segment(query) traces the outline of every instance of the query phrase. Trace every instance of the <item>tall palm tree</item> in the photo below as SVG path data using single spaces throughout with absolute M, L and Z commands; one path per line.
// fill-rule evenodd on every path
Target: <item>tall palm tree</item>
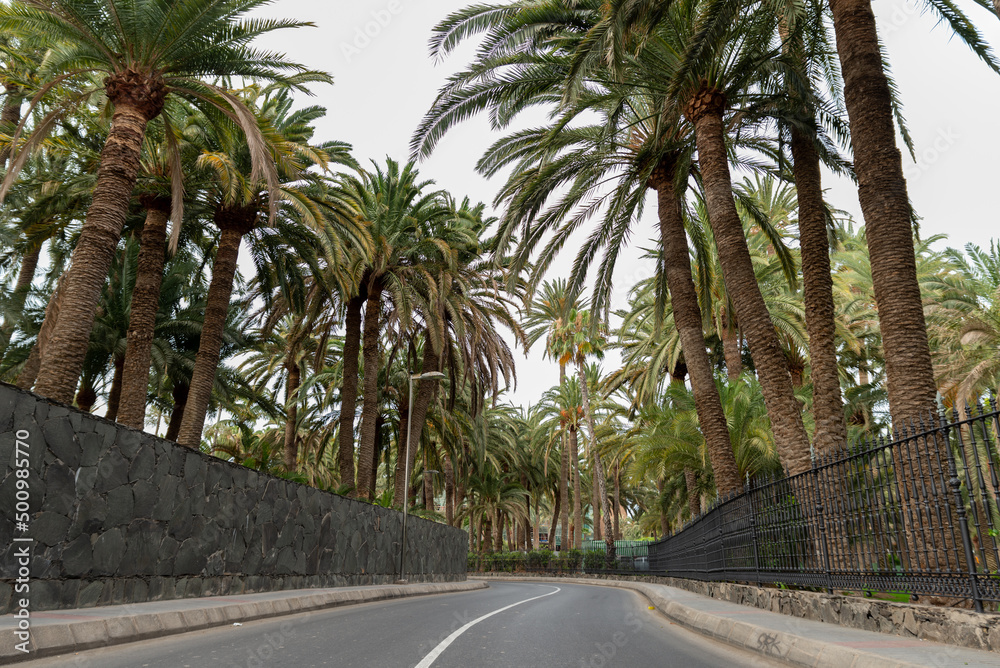
M 889 405 L 894 424 L 905 428 L 908 420 L 920 420 L 935 410 L 936 388 L 913 247 L 913 217 L 903 171 L 901 154 L 897 147 L 895 119 L 898 115 L 870 0 L 829 0 L 841 69 L 844 80 L 844 99 L 848 115 L 860 204 L 864 218 L 881 334 L 884 344 Z M 955 4 L 928 1 L 925 6 L 936 14 L 995 71 L 1000 72 L 1000 68 L 989 46 L 963 12 Z
M 194 448 L 198 447 L 215 378 L 224 326 L 235 279 L 240 243 L 246 237 L 258 246 L 255 258 L 266 258 L 276 267 L 261 267 L 258 275 L 272 276 L 281 281 L 301 281 L 305 273 L 298 265 L 308 266 L 308 274 L 316 278 L 322 273 L 317 262 L 318 241 L 315 233 L 324 227 L 325 213 L 321 203 L 307 185 L 321 177 L 306 170 L 314 165 L 323 169 L 339 155 L 308 144 L 314 130 L 310 124 L 314 110 L 293 113 L 287 89 L 250 87 L 243 92 L 250 102 L 259 104 L 258 119 L 267 137 L 267 152 L 279 171 L 267 186 L 255 179 L 251 147 L 241 141 L 234 127 L 217 135 L 218 144 L 198 157 L 198 166 L 215 171 L 216 177 L 208 196 L 214 208 L 213 221 L 220 231 L 210 286 L 206 299 L 205 318 L 178 443 Z M 276 206 L 279 201 L 284 202 L 274 229 L 258 230 L 269 206 Z
M 125 3 L 114 0 L 29 0 L 0 5 L 0 31 L 36 38 L 50 50 L 39 76 L 47 89 L 71 80 L 90 81 L 93 75 L 104 75 L 103 90 L 114 109 L 111 126 L 101 158 L 93 200 L 68 273 L 61 313 L 42 361 L 35 390 L 56 401 L 70 402 L 81 370 L 97 303 L 123 226 L 139 168 L 139 158 L 147 124 L 160 113 L 171 93 L 203 105 L 212 105 L 239 121 L 256 156 L 254 177 L 262 174 L 262 141 L 251 116 L 234 96 L 203 81 L 205 77 L 238 76 L 275 81 L 288 79 L 282 72 L 304 70 L 277 54 L 255 50 L 249 45 L 256 37 L 281 29 L 308 25 L 294 20 L 241 20 L 249 12 L 263 4 L 265 0 L 183 0 L 167 3 L 151 0 Z M 98 89 L 92 88 L 62 103 L 39 122 L 31 142 L 16 155 L 0 193 L 2 198 L 33 144 L 40 142 L 66 110 Z
M 385 292 L 390 295 L 402 329 L 408 328 L 412 312 L 412 287 L 407 280 L 418 281 L 422 276 L 421 265 L 440 256 L 440 249 L 430 230 L 435 223 L 449 217 L 450 211 L 442 191 L 429 191 L 430 181 L 420 181 L 413 162 L 402 167 L 395 161 L 387 159 L 386 169 L 376 165 L 373 171 L 359 170 L 357 175 L 343 176 L 340 185 L 341 196 L 356 212 L 357 218 L 369 227 L 374 244 L 371 254 L 362 259 L 365 264 L 361 284 L 366 297 L 362 337 L 363 375 L 364 381 L 356 495 L 366 499 L 371 498 L 375 482 L 371 472 L 375 455 L 376 421 L 379 410 L 379 341 Z M 417 391 L 428 399 L 434 394 L 433 381 L 419 381 Z M 350 381 L 345 373 L 345 385 Z
M 668 13 L 670 26 L 657 33 L 660 38 L 652 43 L 651 56 L 667 68 L 663 72 L 666 94 L 676 102 L 687 120 L 693 126 L 708 213 L 728 293 L 733 302 L 740 327 L 748 341 L 773 424 L 777 447 L 790 472 L 798 473 L 810 467 L 808 438 L 801 417 L 801 408 L 795 397 L 787 363 L 755 277 L 742 223 L 734 200 L 727 144 L 726 114 L 751 101 L 748 97 L 765 66 L 775 59 L 766 28 L 772 19 L 762 12 L 742 14 L 737 6 L 717 8 L 713 3 L 674 4 Z M 675 53 L 685 54 L 681 59 L 674 58 Z
M 603 356 L 605 340 L 599 328 L 597 335 L 592 335 L 589 311 L 575 311 L 570 313 L 568 321 L 560 325 L 555 334 L 561 341 L 562 356 L 571 359 L 577 367 L 579 384 L 585 421 L 589 431 L 589 448 L 594 467 L 593 472 L 595 483 L 593 509 L 594 514 L 595 534 L 599 536 L 598 525 L 601 519 L 602 508 L 607 502 L 606 475 L 598 448 L 596 431 L 587 372 L 587 358 L 591 356 L 599 359 Z M 616 561 L 613 533 L 610 513 L 603 512 L 604 534 L 606 538 L 606 562 L 609 567 Z

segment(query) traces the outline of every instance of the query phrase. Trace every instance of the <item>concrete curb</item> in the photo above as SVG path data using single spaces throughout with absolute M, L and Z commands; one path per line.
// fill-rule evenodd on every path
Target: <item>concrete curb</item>
M 313 590 L 299 590 L 301 594 L 262 600 L 239 601 L 240 596 L 226 596 L 195 599 L 171 600 L 170 604 L 185 603 L 193 604 L 190 608 L 129 614 L 129 609 L 136 606 L 112 606 L 122 609 L 121 613 L 99 618 L 100 608 L 87 609 L 94 619 L 32 625 L 30 651 L 26 654 L 15 649 L 14 629 L 0 629 L 0 664 L 11 664 L 44 657 L 127 643 L 157 637 L 178 634 L 220 626 L 368 602 L 425 595 L 462 592 L 488 588 L 486 582 L 469 580 L 464 582 L 438 583 L 419 583 L 403 585 L 383 585 L 364 588 Z M 65 613 L 71 611 L 51 611 Z
M 774 630 L 696 610 L 664 596 L 656 590 L 657 585 L 632 582 L 578 578 L 555 578 L 537 577 L 525 578 L 494 576 L 477 576 L 476 579 L 501 581 L 514 580 L 536 582 L 566 582 L 595 586 L 610 586 L 638 591 L 669 619 L 695 632 L 757 654 L 781 661 L 793 666 L 809 668 L 921 668 L 918 664 L 891 659 L 857 649 Z

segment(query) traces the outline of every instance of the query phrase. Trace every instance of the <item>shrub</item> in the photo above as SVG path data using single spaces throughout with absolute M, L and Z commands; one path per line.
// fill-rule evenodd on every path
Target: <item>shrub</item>
M 550 549 L 531 550 L 527 555 L 527 567 L 536 569 L 548 567 L 553 557 L 553 553 Z
M 592 570 L 603 569 L 605 562 L 605 552 L 600 550 L 587 550 L 583 556 L 583 565 L 585 570 Z

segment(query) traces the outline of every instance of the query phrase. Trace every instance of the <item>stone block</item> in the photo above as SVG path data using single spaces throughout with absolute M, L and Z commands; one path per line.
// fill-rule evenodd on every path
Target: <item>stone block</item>
M 97 478 L 98 469 L 96 465 L 94 466 L 82 467 L 77 469 L 76 478 L 76 495 L 78 499 L 84 497 L 92 492 Z
M 31 633 L 35 650 L 54 650 L 57 648 L 64 648 L 68 650 L 74 646 L 76 641 L 73 635 L 71 625 L 65 624 L 55 624 L 51 625 L 37 625 L 32 628 Z
M 181 543 L 174 561 L 174 575 L 195 575 L 201 573 L 205 567 L 207 562 L 207 556 L 203 553 L 204 547 L 198 539 L 189 538 Z
M 131 487 L 127 485 L 123 485 L 114 489 L 107 493 L 107 506 L 108 510 L 105 522 L 105 526 L 110 527 L 125 525 L 129 524 L 133 519 L 134 501 L 133 491 Z
M 130 482 L 151 479 L 155 470 L 155 453 L 150 444 L 144 444 L 136 453 L 132 459 L 128 473 L 128 478 Z
M 99 493 L 103 493 L 127 483 L 129 463 L 117 448 L 111 448 L 100 461 L 97 468 L 98 470 L 94 490 Z
M 118 427 L 117 434 L 115 441 L 116 447 L 127 460 L 133 459 L 139 451 L 141 446 L 141 432 L 125 427 Z
M 67 466 L 74 469 L 80 466 L 82 452 L 82 448 L 67 414 L 63 416 L 49 416 L 42 426 L 42 435 L 49 450 Z
M 104 646 L 108 644 L 108 631 L 103 619 L 92 621 L 79 621 L 69 625 L 72 631 L 74 642 L 75 650 Z
M 207 470 L 207 463 L 205 457 L 199 453 L 189 451 L 186 456 L 184 462 L 184 480 L 187 487 L 192 487 L 198 484 L 204 484 Z
M 65 514 L 47 511 L 43 511 L 34 518 L 30 526 L 29 535 L 42 545 L 49 546 L 57 546 L 66 540 L 67 534 L 71 521 Z
M 83 533 L 69 542 L 62 551 L 62 565 L 64 574 L 69 577 L 79 577 L 91 572 L 93 561 L 93 552 L 90 534 Z
M 18 393 L 10 387 L 0 385 L 0 432 L 5 432 L 14 430 L 15 426 L 14 419 L 14 414 L 16 405 L 18 398 Z
M 133 516 L 137 519 L 152 519 L 153 512 L 160 496 L 160 490 L 151 482 L 147 480 L 139 480 L 133 484 L 132 489 L 134 503 L 133 510 Z
M 100 599 L 104 588 L 104 583 L 100 581 L 95 581 L 89 583 L 82 587 L 78 595 L 78 603 L 80 608 L 94 607 Z
M 160 524 L 150 520 L 136 519 L 129 524 L 126 533 L 126 547 L 124 557 L 119 567 L 119 573 L 124 576 L 143 576 L 156 572 L 157 564 L 161 557 L 160 549 L 163 539 L 164 529 Z
M 104 449 L 104 440 L 100 433 L 95 430 L 80 435 L 81 451 L 81 455 L 80 466 L 85 466 L 87 467 L 96 466 Z
M 99 535 L 93 544 L 93 572 L 98 575 L 116 575 L 125 552 L 125 543 L 121 529 L 115 527 L 108 530 Z

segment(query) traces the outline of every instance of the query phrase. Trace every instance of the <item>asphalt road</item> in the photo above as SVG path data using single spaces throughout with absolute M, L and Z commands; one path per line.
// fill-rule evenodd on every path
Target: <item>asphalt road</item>
M 637 594 L 628 590 L 571 584 L 492 583 L 487 590 L 372 603 L 253 622 L 18 664 L 35 668 L 250 668 L 277 667 L 302 668 L 477 668 L 481 667 L 528 668 L 588 668 L 676 666 L 681 668 L 779 665 L 757 656 L 706 639 L 669 622 Z

